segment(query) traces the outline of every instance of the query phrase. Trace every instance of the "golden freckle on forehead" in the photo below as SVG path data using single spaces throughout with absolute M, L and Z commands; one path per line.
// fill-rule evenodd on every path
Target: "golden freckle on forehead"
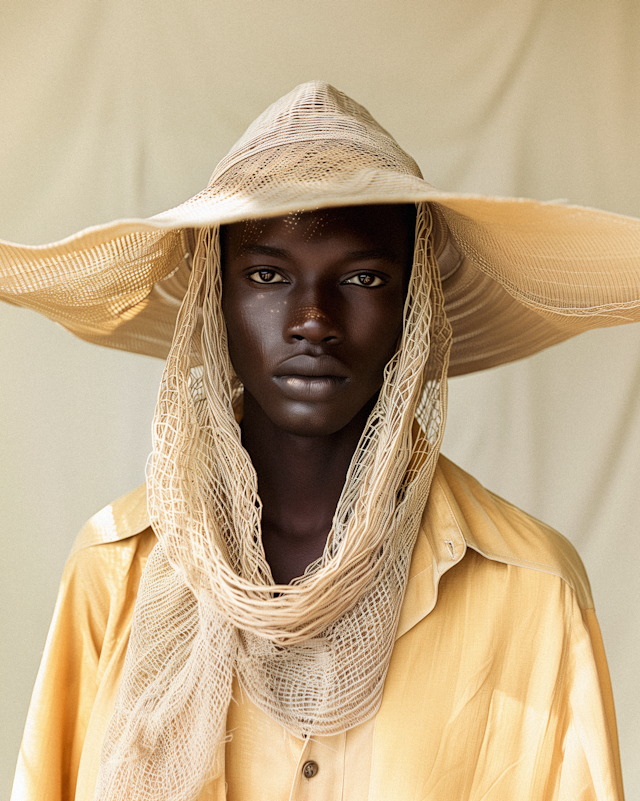
M 265 220 L 250 220 L 243 221 L 241 232 L 241 236 L 240 245 L 241 247 L 248 243 L 252 242 L 263 234 L 265 229 Z
M 283 218 L 283 222 L 286 228 L 292 231 L 302 225 L 306 226 L 304 232 L 304 237 L 306 241 L 310 241 L 322 234 L 326 227 L 330 224 L 332 215 L 335 219 L 336 209 L 322 211 L 298 211 L 290 214 Z

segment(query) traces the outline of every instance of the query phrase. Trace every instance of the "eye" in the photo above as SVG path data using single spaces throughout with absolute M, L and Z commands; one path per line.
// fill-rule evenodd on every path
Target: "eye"
M 372 273 L 364 272 L 353 276 L 342 283 L 349 284 L 369 288 L 373 288 L 381 286 L 387 283 L 383 278 Z
M 274 270 L 263 268 L 253 272 L 248 276 L 251 281 L 260 284 L 272 284 L 285 282 L 285 278 Z

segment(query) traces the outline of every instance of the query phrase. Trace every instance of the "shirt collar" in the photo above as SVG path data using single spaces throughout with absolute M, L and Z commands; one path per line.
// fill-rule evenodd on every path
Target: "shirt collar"
M 428 501 L 423 515 L 417 540 L 414 549 L 396 637 L 403 635 L 432 610 L 436 603 L 438 583 L 441 576 L 462 559 L 466 551 L 465 532 L 470 539 L 470 532 L 450 487 L 444 475 L 439 461 L 436 467 Z M 141 532 L 150 526 L 147 505 L 146 484 L 136 489 L 106 506 L 91 518 L 81 530 L 73 546 L 72 554 L 86 547 L 125 539 Z
M 471 477 L 440 455 L 412 557 L 406 591 L 400 614 L 397 637 L 407 632 L 431 611 L 436 604 L 440 577 L 463 559 L 468 547 L 491 560 L 557 575 L 569 584 L 576 593 L 582 608 L 593 608 L 593 602 L 586 573 L 572 545 L 556 532 L 489 492 Z M 146 485 L 141 486 L 106 507 L 91 518 L 78 535 L 72 553 L 89 546 L 125 539 L 145 530 L 150 524 L 147 508 Z
M 427 504 L 421 522 L 417 540 L 414 548 L 405 595 L 400 615 L 396 639 L 406 633 L 423 618 L 432 611 L 436 603 L 440 577 L 462 559 L 467 549 L 465 534 L 470 532 L 461 511 L 445 477 L 439 460 L 436 467 Z

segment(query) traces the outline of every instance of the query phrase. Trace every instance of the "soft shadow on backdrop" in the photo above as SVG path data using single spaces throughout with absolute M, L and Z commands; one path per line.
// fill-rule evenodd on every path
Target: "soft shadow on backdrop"
M 31 244 L 44 243 L 118 217 L 147 216 L 177 204 L 204 187 L 215 164 L 259 112 L 298 83 L 315 78 L 326 79 L 365 105 L 418 161 L 426 178 L 442 189 L 566 200 L 640 217 L 640 48 L 640 6 L 633 0 L 539 0 L 359 1 L 230 0 L 49 0 L 4 0 L 0 9 L 0 238 Z M 450 412 L 444 452 L 494 490 L 562 531 L 577 545 L 589 571 L 610 663 L 619 719 L 627 797 L 640 797 L 640 695 L 637 688 L 640 533 L 640 330 L 639 326 L 588 334 L 529 360 L 450 382 Z M 150 440 L 150 422 L 162 365 L 154 360 L 86 345 L 35 314 L 0 306 L 0 513 L 1 559 L 0 795 L 7 798 L 24 719 L 66 554 L 80 525 L 97 509 L 143 481 Z

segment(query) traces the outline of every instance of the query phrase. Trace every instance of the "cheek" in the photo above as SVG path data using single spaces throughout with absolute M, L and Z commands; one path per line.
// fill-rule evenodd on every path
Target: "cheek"
M 368 309 L 354 310 L 350 316 L 352 336 L 363 359 L 371 363 L 372 369 L 377 369 L 381 371 L 395 352 L 402 334 L 403 322 L 403 298 L 399 295 L 392 302 L 373 306 Z
M 274 350 L 282 340 L 281 325 L 282 309 L 272 303 L 264 304 L 262 296 L 255 296 L 239 303 L 231 294 L 227 302 L 223 302 L 223 309 L 226 321 L 230 355 L 233 367 L 244 384 L 269 369 L 275 357 Z

